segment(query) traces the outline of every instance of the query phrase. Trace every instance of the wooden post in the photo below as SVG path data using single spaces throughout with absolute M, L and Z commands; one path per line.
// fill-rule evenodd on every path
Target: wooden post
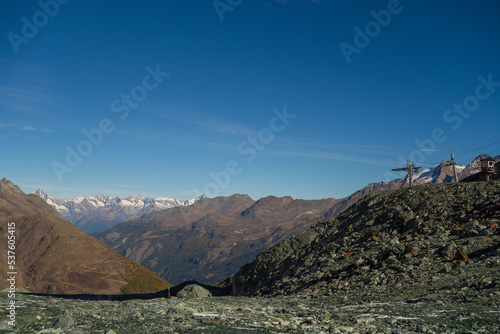
M 456 164 L 455 160 L 454 155 L 455 154 L 451 153 L 451 164 L 453 167 L 455 183 L 458 183 L 458 180 L 456 168 Z
M 406 180 L 406 178 L 410 178 L 409 179 L 410 188 L 413 184 L 413 173 L 414 169 L 415 171 L 421 168 L 422 167 L 417 167 L 415 166 L 414 161 L 407 160 L 407 166 L 406 168 L 402 168 L 392 169 L 394 171 L 408 171 L 408 173 L 404 180 Z M 403 186 L 405 182 L 405 181 L 403 181 Z

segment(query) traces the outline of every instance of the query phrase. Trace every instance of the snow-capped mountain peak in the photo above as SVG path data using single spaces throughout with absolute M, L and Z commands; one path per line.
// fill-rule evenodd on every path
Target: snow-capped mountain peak
M 34 192 L 34 193 L 43 199 L 57 211 L 61 217 L 71 222 L 84 231 L 91 233 L 105 230 L 115 225 L 120 222 L 137 218 L 149 213 L 156 211 L 174 207 L 181 207 L 191 205 L 204 195 L 198 198 L 186 200 L 181 200 L 168 197 L 148 198 L 144 198 L 140 195 L 130 196 L 125 198 L 113 197 L 101 194 L 94 196 L 79 196 L 72 199 L 59 199 L 49 196 L 41 188 Z
M 421 169 L 416 172 L 413 177 L 413 181 L 419 184 L 436 183 L 449 183 L 455 181 L 453 180 L 454 176 L 453 167 L 448 161 L 444 161 L 439 164 L 435 166 L 428 169 Z M 466 166 L 456 165 L 457 175 L 466 168 Z

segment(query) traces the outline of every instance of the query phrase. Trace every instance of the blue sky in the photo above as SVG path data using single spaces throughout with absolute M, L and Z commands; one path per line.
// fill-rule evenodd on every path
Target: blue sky
M 479 153 L 500 154 L 500 139 L 498 133 L 500 98 L 500 2 L 492 0 L 477 1 L 348 1 L 332 0 L 108 1 L 46 0 L 38 1 L 3 0 L 0 13 L 0 138 L 1 176 L 10 179 L 28 193 L 41 187 L 50 195 L 62 198 L 102 193 L 113 196 L 165 196 L 187 199 L 205 192 L 210 197 L 244 192 L 255 199 L 270 195 L 309 199 L 346 196 L 371 182 L 388 181 L 390 170 L 409 158 L 425 168 L 438 163 L 454 152 L 459 163 L 467 164 Z

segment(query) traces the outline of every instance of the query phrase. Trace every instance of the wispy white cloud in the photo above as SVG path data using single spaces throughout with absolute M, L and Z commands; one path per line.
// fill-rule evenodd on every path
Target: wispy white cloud
M 311 159 L 316 159 L 336 161 L 353 162 L 375 165 L 386 166 L 390 165 L 379 160 L 369 159 L 363 157 L 343 154 L 339 153 L 324 151 L 297 151 L 272 151 L 268 153 L 279 156 L 299 157 Z
M 295 0 L 274 0 L 278 3 L 286 4 L 291 2 Z M 320 3 L 320 0 L 309 0 L 309 2 L 314 3 Z
M 9 83 L 16 86 L 10 86 L 0 85 L 0 98 L 6 98 L 15 99 L 39 103 L 54 105 L 60 105 L 60 99 L 62 98 L 62 94 L 56 90 L 50 89 L 36 85 L 22 82 L 19 79 L 17 82 L 13 81 Z
M 171 133 L 163 131 L 153 131 L 149 130 L 145 131 L 123 130 L 119 129 L 116 133 L 117 136 L 110 140 L 118 142 L 136 142 L 137 140 L 144 142 L 164 143 L 166 145 L 172 145 L 186 147 L 200 148 L 212 150 L 235 151 L 239 142 L 239 139 L 231 140 L 219 140 L 210 135 L 199 135 L 193 136 L 191 132 L 179 133 Z
M 255 130 L 246 125 L 226 120 L 221 118 L 207 117 L 206 114 L 202 114 L 194 112 L 184 113 L 172 112 L 159 116 L 161 117 L 176 121 L 195 126 L 201 130 L 214 133 L 236 135 L 251 135 L 255 134 Z
M 360 154 L 383 156 L 393 156 L 397 149 L 386 145 L 366 144 L 339 142 L 321 142 L 303 141 L 299 141 L 283 136 L 277 137 L 277 144 L 291 148 L 306 151 L 345 152 Z
M 41 129 L 37 128 L 27 125 L 20 128 L 20 129 L 24 131 L 31 131 L 40 132 L 49 133 L 52 131 L 48 129 Z
M 19 126 L 13 123 L 0 123 L 0 127 L 4 133 L 0 135 L 0 138 L 4 139 L 10 137 L 19 137 L 23 138 L 36 139 L 35 137 L 32 137 L 26 134 L 28 133 L 38 132 L 41 133 L 52 133 L 52 130 L 45 128 L 39 128 L 29 125 Z
M 16 127 L 17 125 L 13 123 L 0 123 L 0 128 L 3 128 Z
M 17 61 L 12 61 L 0 60 L 0 105 L 11 111 L 27 113 L 47 114 L 51 113 L 54 107 L 68 107 L 69 104 L 63 92 L 63 86 L 49 73 L 44 69 L 32 64 Z

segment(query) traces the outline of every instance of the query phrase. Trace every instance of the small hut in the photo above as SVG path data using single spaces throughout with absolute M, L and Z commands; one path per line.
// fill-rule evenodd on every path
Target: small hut
M 495 174 L 495 160 L 492 158 L 488 158 L 484 159 L 480 159 L 482 179 L 483 178 L 485 178 L 485 181 L 488 182 L 492 180 L 490 176 Z
M 492 158 L 485 158 L 487 159 L 482 159 L 480 160 L 481 166 L 481 172 L 483 173 L 490 174 L 494 174 L 495 172 L 495 160 Z

